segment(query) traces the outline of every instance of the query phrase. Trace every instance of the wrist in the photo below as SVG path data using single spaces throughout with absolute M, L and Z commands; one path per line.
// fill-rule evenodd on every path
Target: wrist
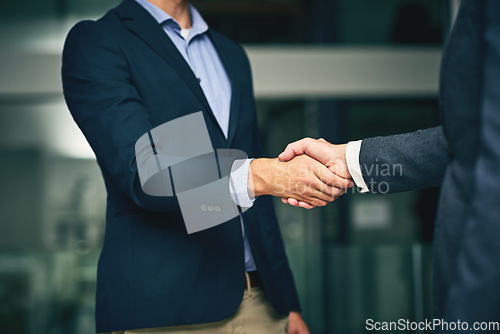
M 348 144 L 340 144 L 338 145 L 332 145 L 331 153 L 332 159 L 330 166 L 334 166 L 334 169 L 330 168 L 333 172 L 342 177 L 351 179 L 352 177 L 348 168 L 347 158 L 346 156 L 347 148 Z
M 341 158 L 344 165 L 345 164 L 347 167 L 346 154 L 347 144 L 348 143 L 344 144 L 337 145 L 339 156 L 340 160 Z
M 270 180 L 269 176 L 271 173 L 271 168 L 272 164 L 276 163 L 276 159 L 269 159 L 262 158 L 258 159 L 254 159 L 250 164 L 248 183 L 248 192 L 254 195 L 255 197 L 263 195 L 266 195 L 270 193 Z

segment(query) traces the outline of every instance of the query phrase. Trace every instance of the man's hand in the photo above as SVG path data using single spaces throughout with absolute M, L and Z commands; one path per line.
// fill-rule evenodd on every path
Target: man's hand
M 288 325 L 287 334 L 308 334 L 310 333 L 307 326 L 303 320 L 299 312 L 295 312 L 293 311 L 289 313 L 289 320 Z
M 324 206 L 342 194 L 346 188 L 352 186 L 352 181 L 338 176 L 333 173 L 326 167 L 318 161 L 306 155 L 300 155 L 286 162 L 282 162 L 277 159 L 257 159 L 252 161 L 250 165 L 248 188 L 249 193 L 255 196 L 264 195 L 270 195 L 288 198 L 292 198 L 309 203 L 315 206 Z
M 351 176 L 348 169 L 345 157 L 345 153 L 347 144 L 339 145 L 334 145 L 323 139 L 316 140 L 311 138 L 305 138 L 288 145 L 284 151 L 279 156 L 280 161 L 288 161 L 298 155 L 305 154 L 317 160 L 326 166 L 332 172 L 339 177 L 347 180 L 351 180 Z M 308 209 L 313 208 L 315 204 L 295 198 L 283 196 L 282 201 L 291 205 L 301 207 Z M 342 193 L 345 193 L 346 188 L 344 188 Z

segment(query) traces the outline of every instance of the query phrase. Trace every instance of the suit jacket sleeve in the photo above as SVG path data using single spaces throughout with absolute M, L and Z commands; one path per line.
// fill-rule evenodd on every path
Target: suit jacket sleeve
M 138 92 L 132 82 L 127 62 L 118 45 L 101 29 L 96 29 L 96 23 L 92 21 L 84 21 L 77 24 L 69 33 L 64 47 L 62 63 L 62 79 L 65 99 L 73 117 L 84 134 L 95 153 L 99 164 L 104 173 L 109 174 L 118 187 L 141 208 L 153 211 L 168 211 L 178 208 L 177 198 L 173 197 L 165 197 L 149 196 L 144 193 L 140 185 L 135 158 L 135 144 L 138 138 L 153 128 Z
M 500 14 L 500 1 L 489 1 L 484 4 L 486 17 L 484 39 L 485 43 L 483 75 L 483 92 L 481 112 L 481 142 L 475 165 L 474 178 L 471 182 L 470 189 L 474 194 L 471 204 L 472 208 L 466 224 L 465 231 L 457 264 L 457 271 L 450 289 L 450 294 L 445 313 L 448 321 L 454 321 L 458 319 L 468 322 L 471 327 L 474 321 L 498 321 L 500 306 L 500 241 L 500 205 L 499 201 L 500 189 Z M 491 333 L 499 333 L 492 330 Z
M 372 193 L 389 193 L 406 191 L 415 189 L 440 185 L 449 162 L 448 145 L 441 126 L 409 133 L 390 136 L 369 138 L 362 141 L 359 159 L 360 166 L 364 181 Z

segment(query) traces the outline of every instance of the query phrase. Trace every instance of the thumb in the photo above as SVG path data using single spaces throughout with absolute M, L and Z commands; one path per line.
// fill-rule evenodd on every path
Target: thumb
M 285 162 L 290 160 L 297 155 L 299 155 L 304 154 L 308 146 L 315 141 L 314 139 L 310 138 L 305 138 L 298 141 L 288 144 L 284 151 L 278 156 L 280 160 L 280 161 Z

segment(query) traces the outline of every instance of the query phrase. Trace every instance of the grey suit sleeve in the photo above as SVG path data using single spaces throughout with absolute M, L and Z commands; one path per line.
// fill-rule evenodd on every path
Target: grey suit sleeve
M 440 185 L 449 162 L 448 145 L 441 126 L 409 133 L 389 136 L 364 139 L 362 143 L 359 158 L 359 162 L 363 178 L 370 191 L 377 194 L 399 192 Z

